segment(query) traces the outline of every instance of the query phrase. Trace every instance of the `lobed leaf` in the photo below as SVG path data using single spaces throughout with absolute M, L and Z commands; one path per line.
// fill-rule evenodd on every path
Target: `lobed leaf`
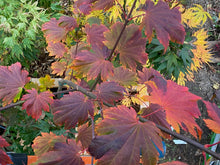
M 153 1 L 149 0 L 147 0 L 145 5 L 141 8 L 146 13 L 143 19 L 141 27 L 145 27 L 145 33 L 150 42 L 154 36 L 153 31 L 154 30 L 156 31 L 157 37 L 160 42 L 165 48 L 164 52 L 165 52 L 169 44 L 169 39 L 170 41 L 178 43 L 183 44 L 185 37 L 185 31 L 184 27 L 181 23 L 181 14 L 177 8 L 170 9 L 166 2 L 159 0 L 157 4 L 155 6 Z
M 42 30 L 44 33 L 45 37 L 48 43 L 49 42 L 58 42 L 64 39 L 66 35 L 66 30 L 58 25 L 58 21 L 54 18 L 50 18 L 52 19 L 50 21 L 43 24 L 42 26 Z
M 208 102 L 209 101 L 203 101 L 205 104 L 206 105 L 209 117 L 211 117 L 211 119 L 203 119 L 205 122 L 208 128 L 210 128 L 213 132 L 218 133 L 220 133 L 220 110 L 217 106 L 216 104 Z
M 145 53 L 146 38 L 142 38 L 142 34 L 138 26 L 133 24 L 132 24 L 128 26 L 127 26 L 121 37 L 117 46 L 116 49 L 120 54 L 119 57 L 120 58 L 120 62 L 123 66 L 128 67 L 134 70 L 136 69 L 137 63 L 145 64 L 147 60 L 147 53 Z M 117 39 L 121 32 L 123 27 L 123 23 L 119 22 L 118 22 L 111 26 L 111 31 L 106 31 L 104 34 L 106 41 L 104 41 L 104 43 L 109 49 L 113 49 Z
M 191 133 L 194 137 L 197 137 L 197 133 L 198 131 L 199 138 L 201 138 L 201 135 L 202 131 L 195 121 L 195 118 L 199 118 L 200 114 L 200 111 L 196 102 L 202 98 L 189 92 L 187 87 L 185 87 L 178 85 L 174 82 L 168 79 L 167 84 L 166 91 L 163 90 L 165 89 L 160 89 L 160 86 L 156 86 L 155 83 L 151 82 L 147 83 L 151 86 L 152 91 L 149 96 L 143 96 L 143 98 L 151 103 L 157 104 L 164 110 L 166 114 L 166 118 L 169 124 L 179 133 L 180 131 L 180 127 L 184 130 Z M 195 128 L 198 128 L 196 132 Z
M 88 80 L 94 79 L 100 74 L 101 74 L 101 78 L 102 80 L 106 80 L 110 74 L 113 74 L 113 64 L 109 61 L 104 59 L 110 54 L 108 54 L 108 50 L 104 49 L 106 48 L 104 47 L 101 49 L 97 47 L 95 48 L 93 48 L 93 49 L 95 53 L 85 50 L 83 50 L 80 52 L 79 52 L 77 56 L 73 62 L 73 64 L 72 68 L 76 70 L 86 76 L 87 76 Z
M 13 163 L 10 158 L 4 151 L 0 149 L 0 164 L 3 165 L 13 164 Z
M 70 139 L 69 138 L 68 143 L 63 143 L 59 142 L 55 143 L 54 147 L 54 151 L 50 151 L 44 154 L 40 157 L 36 163 L 39 165 L 84 165 L 84 163 L 81 158 L 79 154 L 78 155 L 79 149 L 77 145 L 76 145 L 74 140 Z
M 52 93 L 48 91 L 42 92 L 38 94 L 37 90 L 33 88 L 31 89 L 33 90 L 27 90 L 28 94 L 23 95 L 23 96 L 21 100 L 25 100 L 24 104 L 23 102 L 22 109 L 24 110 L 25 108 L 28 115 L 29 115 L 33 118 L 37 120 L 41 116 L 42 112 L 42 108 L 45 111 L 49 112 L 49 105 L 47 104 L 51 104 L 53 103 L 53 99 L 50 97 L 53 97 L 53 95 Z
M 125 92 L 125 88 L 119 85 L 118 83 L 114 82 L 104 82 L 99 85 L 97 85 L 96 92 L 95 92 L 97 95 L 97 99 L 99 99 L 104 102 L 106 102 L 112 104 L 116 101 L 123 99 L 123 93 Z
M 42 91 L 46 91 L 48 89 L 53 87 L 54 85 L 55 80 L 54 79 L 50 79 L 52 78 L 48 75 L 47 75 L 44 77 L 39 78 L 40 86 L 42 89 Z
M 0 147 L 6 147 L 10 146 L 8 142 L 1 136 L 0 137 Z
M 62 27 L 67 31 L 71 31 L 75 28 L 78 27 L 77 23 L 75 19 L 76 18 L 65 16 L 61 16 L 58 21 L 59 22 L 57 22 L 60 27 Z
M 23 91 L 20 89 L 24 88 L 24 85 L 30 81 L 30 78 L 26 76 L 28 76 L 28 72 L 25 70 L 21 70 L 21 65 L 18 61 L 17 63 L 13 64 L 12 65 L 7 67 L 5 66 L 0 66 L 0 78 L 1 76 L 0 83 L 0 100 L 1 98 L 3 102 L 3 106 L 4 106 L 11 103 L 14 98 L 15 98 L 17 94 L 21 93 Z
M 53 70 L 52 73 L 52 74 L 56 74 L 58 76 L 62 76 L 64 73 L 66 69 L 66 65 L 67 65 L 65 61 L 61 62 L 57 61 L 59 62 L 55 62 L 51 64 L 51 69 Z
M 83 149 L 84 149 L 88 148 L 91 143 L 92 139 L 92 129 L 91 125 L 89 126 L 88 127 L 88 123 L 86 123 L 84 124 L 80 126 L 79 125 L 78 131 L 78 135 L 76 139 L 77 143 L 78 142 L 80 141 L 82 145 Z
M 87 42 L 93 46 L 91 47 L 98 47 L 102 48 L 104 45 L 103 41 L 105 40 L 104 35 L 103 33 L 109 29 L 104 25 L 93 24 L 90 28 L 90 25 L 88 24 L 86 24 L 85 29 L 87 36 Z
M 32 147 L 36 156 L 39 156 L 47 152 L 54 150 L 54 147 L 55 143 L 59 142 L 64 143 L 66 142 L 66 138 L 62 135 L 61 136 L 57 136 L 53 133 L 52 132 L 48 133 L 41 132 L 41 136 L 36 137 L 33 142 Z
M 65 46 L 66 45 L 60 42 L 49 42 L 47 47 L 48 53 L 49 51 L 49 56 L 55 56 L 55 58 L 62 58 L 65 54 L 66 53 L 68 52 L 68 48 Z
M 107 10 L 110 8 L 114 5 L 114 0 L 96 0 L 96 2 L 93 6 L 93 10 L 104 10 L 102 9 Z
M 158 157 L 158 153 L 155 147 L 155 144 L 162 151 L 162 142 L 160 136 L 161 132 L 155 125 L 153 122 L 149 121 L 142 123 L 137 119 L 137 114 L 133 108 L 130 109 L 124 106 L 119 106 L 104 110 L 104 119 L 98 124 L 97 128 L 97 132 L 98 136 L 93 139 L 91 144 L 88 150 L 96 159 L 99 159 L 97 165 L 104 165 L 108 164 L 115 165 L 139 165 L 140 158 L 140 154 L 142 155 L 143 165 L 153 165 L 157 163 Z
M 114 75 L 110 75 L 109 78 L 110 81 L 114 81 L 120 84 L 121 85 L 126 86 L 135 85 L 137 84 L 137 80 L 136 73 L 129 69 L 122 67 L 116 67 L 118 68 L 114 68 Z
M 55 100 L 53 104 L 51 105 L 51 109 L 54 116 L 54 122 L 57 124 L 65 124 L 65 128 L 68 129 L 75 127 L 78 121 L 80 125 L 81 124 L 86 121 L 88 117 L 88 112 L 92 117 L 94 114 L 94 110 L 93 108 L 94 106 L 91 100 L 90 100 L 81 93 L 79 92 L 71 92 L 67 95 L 65 95 L 59 100 Z
M 171 161 L 173 162 L 168 162 L 160 164 L 158 165 L 186 165 L 188 164 L 183 162 L 177 161 Z

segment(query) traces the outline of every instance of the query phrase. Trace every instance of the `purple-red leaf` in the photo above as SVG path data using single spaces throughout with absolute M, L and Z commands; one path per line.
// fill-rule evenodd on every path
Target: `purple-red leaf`
M 61 16 L 58 21 L 59 22 L 57 22 L 59 26 L 65 28 L 67 32 L 68 31 L 72 31 L 74 28 L 78 27 L 77 23 L 75 19 L 76 18 L 65 16 Z
M 61 136 L 57 136 L 53 133 L 52 132 L 48 133 L 45 133 L 41 132 L 41 135 L 43 136 L 39 136 L 34 139 L 32 147 L 34 151 L 35 155 L 39 156 L 49 151 L 52 151 L 54 148 L 55 143 L 60 142 L 64 143 L 66 142 L 66 138 L 62 135 Z
M 67 143 L 63 143 L 59 142 L 55 143 L 54 147 L 54 151 L 50 151 L 42 155 L 37 161 L 38 165 L 84 165 L 84 163 L 81 158 L 78 152 L 79 152 L 79 149 L 74 140 L 70 139 L 68 141 L 68 145 Z
M 21 90 L 20 89 L 24 87 L 24 85 L 30 81 L 30 78 L 26 76 L 28 76 L 28 72 L 25 70 L 21 70 L 21 65 L 18 61 L 17 63 L 13 64 L 10 66 L 0 66 L 0 99 L 3 99 L 3 104 L 4 106 L 11 103 L 12 101 L 19 92 L 21 92 Z
M 88 24 L 86 24 L 85 29 L 87 36 L 87 42 L 93 46 L 91 47 L 98 47 L 102 48 L 104 45 L 103 41 L 105 40 L 104 35 L 103 33 L 109 29 L 104 25 L 100 25 L 94 24 L 90 27 L 90 25 Z
M 49 55 L 51 56 L 55 56 L 55 58 L 61 58 L 63 57 L 66 52 L 67 54 L 68 48 L 65 46 L 66 45 L 60 42 L 55 42 L 57 43 L 53 42 L 49 42 L 47 48 L 48 52 L 49 50 Z
M 84 124 L 78 128 L 78 135 L 76 140 L 78 141 L 76 142 L 80 141 L 83 148 L 84 149 L 88 148 L 91 143 L 92 139 L 92 128 L 91 124 L 89 127 L 88 124 L 89 123 L 86 123 Z
M 45 111 L 49 112 L 49 105 L 47 104 L 52 104 L 53 102 L 53 98 L 52 100 L 53 94 L 48 91 L 42 92 L 38 94 L 37 90 L 33 88 L 31 89 L 33 90 L 28 90 L 26 91 L 30 94 L 25 94 L 22 98 L 21 100 L 25 100 L 24 104 L 23 102 L 22 108 L 23 110 L 26 109 L 27 114 L 31 116 L 33 116 L 31 117 L 37 120 L 40 117 L 42 113 L 42 108 Z
M 114 82 L 105 82 L 101 83 L 101 84 L 97 86 L 96 91 L 97 95 L 97 99 L 101 99 L 100 100 L 111 104 L 113 104 L 115 100 L 116 101 L 123 99 L 123 93 L 125 92 L 125 88 L 119 85 L 118 83 Z
M 58 42 L 64 39 L 66 35 L 66 30 L 58 25 L 58 21 L 54 18 L 50 18 L 52 19 L 50 21 L 43 24 L 42 27 L 42 31 L 43 31 L 46 38 L 47 42 Z
M 145 108 L 144 107 L 141 111 L 142 113 L 141 115 L 142 117 L 151 121 L 166 128 L 171 130 L 171 128 L 169 124 L 166 120 L 166 114 L 162 108 L 157 104 L 150 104 L 149 107 Z M 170 138 L 170 135 L 167 134 L 163 132 L 164 137 L 166 138 Z
M 93 139 L 91 144 L 88 149 L 92 156 L 98 159 L 98 164 L 101 165 L 111 164 L 112 165 L 139 165 L 140 159 L 140 153 L 142 153 L 142 157 L 143 163 L 147 165 L 156 164 L 158 159 L 158 153 L 155 147 L 155 144 L 162 151 L 162 143 L 160 135 L 161 134 L 160 130 L 156 127 L 154 123 L 150 121 L 143 123 L 139 122 L 136 112 L 133 108 L 130 109 L 124 106 L 119 106 L 104 110 L 104 119 L 98 125 L 96 130 L 98 135 Z
M 8 142 L 1 136 L 0 137 L 0 147 L 6 147 L 10 146 Z
M 142 64 L 145 64 L 148 58 L 146 52 L 145 54 L 146 39 L 142 38 L 142 34 L 139 28 L 139 26 L 132 24 L 128 26 L 127 26 L 122 35 L 116 48 L 116 49 L 120 54 L 119 56 L 121 64 L 126 67 L 128 67 L 134 70 L 136 69 L 137 63 L 138 62 Z M 106 40 L 104 43 L 109 49 L 113 49 L 114 46 L 123 28 L 123 23 L 119 22 L 116 22 L 111 28 L 111 32 L 110 30 L 104 33 Z
M 136 72 L 134 72 L 126 68 L 122 67 L 116 67 L 118 68 L 114 68 L 114 75 L 110 75 L 109 78 L 110 81 L 114 81 L 120 84 L 120 85 L 127 86 L 135 85 L 137 84 L 136 80 L 137 82 Z
M 205 101 L 203 102 L 207 105 L 206 106 L 208 113 L 209 117 L 211 117 L 211 119 L 203 119 L 205 122 L 208 128 L 212 130 L 212 131 L 216 133 L 220 133 L 220 110 L 217 106 L 216 104 L 208 102 L 209 101 Z
M 163 109 L 161 110 L 165 110 L 166 115 L 166 119 L 171 126 L 179 133 L 180 131 L 180 127 L 186 131 L 191 133 L 194 137 L 197 137 L 197 131 L 198 133 L 200 139 L 201 137 L 202 130 L 201 129 L 195 121 L 195 118 L 199 118 L 201 114 L 197 104 L 197 101 L 201 99 L 202 98 L 189 92 L 187 87 L 185 87 L 178 85 L 174 82 L 168 79 L 167 84 L 166 91 L 164 91 L 164 87 L 160 88 L 160 86 L 156 86 L 154 82 L 149 82 L 149 84 L 152 90 L 149 95 L 143 96 L 144 101 L 148 101 L 151 103 L 157 104 Z M 196 132 L 195 128 L 198 128 Z
M 177 43 L 183 44 L 185 37 L 185 31 L 184 27 L 181 23 L 181 14 L 177 8 L 170 9 L 166 2 L 164 2 L 161 0 L 159 0 L 157 4 L 155 6 L 153 1 L 149 0 L 147 0 L 145 5 L 142 8 L 146 13 L 143 19 L 142 24 L 145 28 L 145 33 L 148 39 L 151 41 L 154 35 L 153 32 L 154 29 L 156 31 L 157 37 L 161 44 L 165 47 L 165 52 L 169 44 L 169 40 L 170 40 Z
M 80 92 L 71 92 L 67 95 L 65 95 L 59 100 L 55 100 L 53 104 L 51 106 L 52 112 L 54 116 L 54 122 L 57 124 L 65 124 L 65 128 L 68 129 L 75 127 L 78 121 L 80 125 L 81 124 L 86 121 L 88 117 L 88 112 L 92 117 L 94 114 L 94 110 L 93 108 L 94 106 L 91 100 L 90 100 L 86 97 Z
M 73 62 L 73 64 L 72 68 L 76 70 L 86 76 L 87 76 L 88 80 L 93 79 L 94 79 L 100 74 L 101 74 L 101 78 L 102 80 L 106 80 L 108 78 L 109 74 L 113 74 L 113 65 L 110 61 L 106 60 L 105 61 L 106 55 L 108 52 L 104 46 L 102 50 L 101 48 L 95 47 L 93 49 L 95 53 L 89 52 L 91 51 L 84 50 L 78 53 L 77 56 Z
M 188 164 L 183 162 L 177 161 L 171 161 L 173 162 L 168 162 L 160 164 L 158 165 L 188 165 Z
M 0 149 L 0 164 L 2 165 L 6 165 L 13 164 L 13 163 L 10 158 L 4 151 Z
M 97 0 L 97 1 L 94 5 L 93 11 L 94 10 L 103 10 L 103 9 L 107 10 L 113 6 L 114 4 L 114 0 Z

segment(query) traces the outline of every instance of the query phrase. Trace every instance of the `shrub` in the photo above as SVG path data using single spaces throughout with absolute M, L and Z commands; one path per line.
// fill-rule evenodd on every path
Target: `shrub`
M 169 139 L 173 136 L 181 139 L 193 145 L 219 159 L 219 155 L 209 150 L 198 143 L 179 134 L 181 129 L 192 134 L 195 138 L 200 139 L 203 132 L 195 120 L 201 116 L 197 101 L 201 100 L 205 103 L 210 119 L 203 119 L 207 126 L 216 133 L 220 133 L 220 111 L 217 106 L 189 92 L 187 87 L 181 86 L 171 80 L 167 80 L 155 69 L 147 67 L 148 55 L 145 51 L 147 42 L 149 54 L 159 45 L 160 51 L 154 56 L 168 58 L 166 66 L 171 67 L 181 59 L 187 61 L 187 67 L 199 67 L 189 59 L 196 58 L 197 50 L 205 50 L 204 42 L 200 42 L 204 36 L 200 35 L 194 46 L 194 57 L 187 56 L 183 52 L 180 59 L 175 53 L 185 48 L 180 44 L 184 44 L 186 32 L 181 20 L 181 14 L 178 7 L 172 7 L 173 3 L 160 0 L 155 3 L 151 0 L 143 1 L 131 0 L 127 1 L 121 0 L 116 1 L 112 0 L 80 1 L 75 2 L 73 8 L 74 16 L 61 16 L 58 20 L 53 18 L 41 26 L 48 44 L 47 51 L 58 60 L 52 64 L 53 74 L 66 76 L 59 83 L 59 90 L 64 85 L 68 86 L 69 90 L 52 93 L 45 88 L 34 87 L 26 89 L 29 82 L 28 72 L 21 69 L 21 63 L 15 63 L 8 67 L 0 66 L 0 92 L 4 107 L 0 110 L 5 110 L 12 101 L 21 99 L 22 109 L 26 111 L 28 115 L 37 120 L 42 116 L 42 110 L 49 112 L 51 108 L 54 124 L 61 125 L 66 129 L 78 128 L 78 135 L 76 140 L 62 135 L 59 136 L 51 132 L 43 133 L 34 139 L 32 147 L 35 153 L 39 158 L 36 164 L 85 164 L 78 154 L 86 149 L 99 162 L 96 164 L 123 164 L 130 165 L 139 164 L 141 158 L 143 164 L 150 165 L 158 164 L 158 153 L 156 147 L 162 150 L 162 138 Z M 174 68 L 182 72 L 183 65 L 175 65 Z M 9 158 L 2 160 L 0 156 L 0 161 L 4 164 L 11 162 Z M 60 99 L 59 93 L 69 92 Z M 156 61 L 149 57 L 150 63 L 155 65 Z M 186 164 L 174 161 L 166 164 Z M 1 147 L 9 145 L 0 137 L 4 142 Z M 0 155 L 6 157 L 4 152 L 0 150 Z M 168 57 L 167 51 L 171 53 L 172 58 Z M 196 34 L 204 34 L 203 29 Z M 50 81 L 45 81 L 46 85 L 50 86 Z M 56 99 L 52 99 L 54 95 L 58 95 Z M 203 58 L 198 58 L 199 63 Z M 171 131 L 171 126 L 175 131 Z M 174 76 L 177 75 L 174 70 Z M 26 93 L 21 96 L 22 92 Z

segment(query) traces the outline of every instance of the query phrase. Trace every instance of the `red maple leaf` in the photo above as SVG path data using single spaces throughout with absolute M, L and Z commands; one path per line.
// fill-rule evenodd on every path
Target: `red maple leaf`
M 84 149 L 88 148 L 91 143 L 92 139 L 92 129 L 91 125 L 89 126 L 88 127 L 88 123 L 86 123 L 84 124 L 78 128 L 78 135 L 76 141 L 78 142 L 80 141 L 83 148 Z
M 58 21 L 59 22 L 57 22 L 59 26 L 65 28 L 67 32 L 68 31 L 72 31 L 74 28 L 78 27 L 77 23 L 75 19 L 76 18 L 65 16 L 61 16 Z
M 43 24 L 42 27 L 42 31 L 43 31 L 46 38 L 47 42 L 58 42 L 64 39 L 66 35 L 67 31 L 63 28 L 58 25 L 58 20 L 57 22 L 56 18 L 51 18 L 51 20 L 50 21 Z
M 80 52 L 79 52 L 77 56 L 73 62 L 73 64 L 72 68 L 76 70 L 80 73 L 87 76 L 88 80 L 94 79 L 95 78 L 100 74 L 101 74 L 101 78 L 102 80 L 106 80 L 109 74 L 113 74 L 113 65 L 110 61 L 106 60 L 105 61 L 106 55 L 106 51 L 107 51 L 104 46 L 103 49 L 97 48 L 99 47 L 94 47 L 93 49 L 95 53 L 89 52 L 91 51 L 84 50 Z
M 61 58 L 63 57 L 66 52 L 67 54 L 68 48 L 65 46 L 66 45 L 60 42 L 49 42 L 47 48 L 48 52 L 49 50 L 49 55 L 51 56 L 55 56 L 55 58 Z
M 85 43 L 81 42 L 79 42 L 79 43 L 73 46 L 71 46 L 70 50 L 69 48 L 69 53 L 72 59 L 76 59 L 75 58 L 79 52 L 81 52 L 83 50 L 90 50 L 89 46 Z
M 171 130 L 171 128 L 169 124 L 166 120 L 166 114 L 161 107 L 157 104 L 150 104 L 149 107 L 145 108 L 144 108 L 140 111 L 142 112 L 141 116 L 153 122 L 166 128 Z M 162 132 L 165 138 L 170 138 L 170 135 L 166 134 L 167 133 Z
M 90 14 L 92 5 L 92 1 L 93 2 L 97 0 L 79 0 L 75 2 L 74 1 L 74 5 L 76 5 L 75 9 L 76 8 L 79 9 L 82 13 L 86 15 Z
M 87 36 L 87 42 L 93 46 L 91 47 L 98 47 L 102 48 L 104 45 L 103 41 L 105 40 L 104 35 L 103 33 L 109 29 L 104 25 L 100 25 L 94 24 L 90 27 L 90 25 L 88 24 L 86 24 L 85 29 Z
M 135 70 L 137 65 L 136 63 L 138 62 L 142 64 L 145 64 L 148 58 L 146 52 L 145 54 L 146 39 L 142 38 L 142 34 L 138 26 L 133 24 L 132 24 L 128 26 L 127 26 L 121 37 L 117 46 L 116 49 L 120 54 L 119 56 L 121 64 L 126 67 L 130 67 L 131 69 Z M 119 22 L 118 22 L 113 25 L 112 24 L 111 30 L 104 33 L 106 40 L 104 43 L 109 49 L 113 49 L 117 39 L 121 32 L 123 27 L 123 23 Z
M 1 136 L 0 137 L 0 147 L 6 147 L 10 146 L 8 142 Z
M 142 123 L 137 119 L 137 114 L 133 108 L 130 109 L 124 106 L 119 106 L 104 110 L 104 119 L 98 125 L 96 130 L 98 135 L 93 139 L 91 144 L 88 149 L 92 156 L 98 159 L 98 164 L 102 165 L 106 164 L 117 165 L 139 165 L 140 158 L 140 154 L 142 154 L 142 159 L 144 164 L 156 164 L 158 157 L 158 153 L 155 147 L 155 145 L 162 150 L 162 143 L 160 135 L 161 133 L 159 129 L 155 125 L 153 122 L 149 121 Z
M 61 62 L 57 61 L 59 62 L 55 62 L 51 64 L 51 69 L 53 70 L 52 73 L 53 74 L 57 74 L 55 75 L 62 76 L 63 75 L 66 69 L 67 65 L 65 61 Z
M 62 135 L 61 136 L 57 136 L 53 133 L 52 132 L 48 133 L 45 133 L 41 132 L 41 136 L 36 137 L 33 142 L 32 147 L 34 151 L 35 155 L 39 156 L 45 153 L 53 150 L 54 148 L 55 143 L 60 142 L 64 143 L 66 142 L 66 138 Z
M 4 106 L 11 103 L 12 101 L 19 92 L 23 92 L 20 89 L 24 87 L 24 85 L 30 81 L 30 78 L 26 76 L 28 76 L 28 72 L 25 70 L 21 70 L 21 65 L 18 61 L 17 63 L 13 64 L 10 66 L 0 66 L 0 100 L 1 98 L 3 102 L 3 106 Z
M 123 93 L 125 92 L 125 88 L 119 85 L 118 83 L 114 82 L 105 82 L 101 83 L 101 84 L 97 86 L 95 94 L 96 92 L 97 96 L 97 100 L 98 99 L 105 102 L 112 104 L 113 104 L 115 100 L 116 101 L 123 99 Z
M 211 119 L 203 119 L 205 122 L 208 128 L 210 128 L 213 132 L 218 133 L 220 133 L 220 110 L 216 104 L 208 102 L 209 101 L 202 101 L 205 103 L 208 113 L 209 117 L 211 117 Z
M 138 71 L 138 82 L 142 84 L 144 84 L 149 81 L 154 81 L 156 85 L 160 87 L 161 91 L 163 88 L 164 92 L 166 90 L 167 82 L 164 78 L 159 72 L 152 68 L 143 68 L 143 70 L 142 71 Z M 149 88 L 148 91 L 149 92 L 151 92 Z
M 93 108 L 94 106 L 91 100 L 90 100 L 86 97 L 80 92 L 71 92 L 67 95 L 65 95 L 59 100 L 55 100 L 53 104 L 51 106 L 52 112 L 54 115 L 54 122 L 57 124 L 65 124 L 65 128 L 68 129 L 75 127 L 78 121 L 80 125 L 81 124 L 86 121 L 88 117 L 88 112 L 92 117 L 94 114 L 94 110 Z
M 10 158 L 4 151 L 0 149 L 0 164 L 3 165 L 13 164 L 13 163 Z
M 166 91 L 164 91 L 164 88 L 160 89 L 160 86 L 156 86 L 154 82 L 149 82 L 152 91 L 149 96 L 144 96 L 145 100 L 150 102 L 151 103 L 157 104 L 164 110 L 166 114 L 166 118 L 169 124 L 179 133 L 180 131 L 179 125 L 180 126 L 186 131 L 189 132 L 195 137 L 197 137 L 197 133 L 195 129 L 196 128 L 197 128 L 198 134 L 201 139 L 201 135 L 202 131 L 195 121 L 195 118 L 197 118 L 201 115 L 197 103 L 197 101 L 201 99 L 201 97 L 195 95 L 189 92 L 187 87 L 185 87 L 178 85 L 174 82 L 168 79 L 167 84 Z
M 33 116 L 31 117 L 37 120 L 40 117 L 42 113 L 42 109 L 49 112 L 49 105 L 47 104 L 51 104 L 53 103 L 53 99 L 50 97 L 53 97 L 53 94 L 48 91 L 42 92 L 38 94 L 37 90 L 33 88 L 31 89 L 33 90 L 28 90 L 26 91 L 30 94 L 25 94 L 22 98 L 21 100 L 25 100 L 25 101 L 22 106 L 23 111 L 25 108 L 27 113 L 27 114 L 31 116 Z
M 68 142 L 69 143 L 63 143 L 59 142 L 55 143 L 54 147 L 54 151 L 50 151 L 42 155 L 41 156 L 36 163 L 38 163 L 38 165 L 84 165 L 84 163 L 81 158 L 78 152 L 79 152 L 79 148 L 78 147 L 73 139 L 69 139 Z
M 137 82 L 136 72 L 133 72 L 132 70 L 122 67 L 116 67 L 118 68 L 114 68 L 114 75 L 110 75 L 109 78 L 110 81 L 114 81 L 120 84 L 121 85 L 126 86 L 135 85 L 137 84 L 136 80 Z
M 141 27 L 145 27 L 145 33 L 148 39 L 151 41 L 154 35 L 153 32 L 154 29 L 156 31 L 157 37 L 161 44 L 165 47 L 165 52 L 169 44 L 169 40 L 170 40 L 177 43 L 183 44 L 185 37 L 185 31 L 184 27 L 181 23 L 181 14 L 177 8 L 170 9 L 166 2 L 164 2 L 161 0 L 159 0 L 157 4 L 155 6 L 154 4 L 151 0 L 147 0 L 145 5 L 142 8 L 146 13 L 143 19 Z
M 94 4 L 93 9 L 94 10 L 103 10 L 103 9 L 107 10 L 113 6 L 114 4 L 114 0 L 96 0 L 98 1 Z

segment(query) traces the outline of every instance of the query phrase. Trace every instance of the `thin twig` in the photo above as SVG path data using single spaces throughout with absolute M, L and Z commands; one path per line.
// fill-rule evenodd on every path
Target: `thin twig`
M 0 108 L 0 111 L 2 111 L 13 107 L 21 104 L 25 102 L 23 101 L 19 101 L 19 102 L 8 104 L 10 105 L 5 106 Z

